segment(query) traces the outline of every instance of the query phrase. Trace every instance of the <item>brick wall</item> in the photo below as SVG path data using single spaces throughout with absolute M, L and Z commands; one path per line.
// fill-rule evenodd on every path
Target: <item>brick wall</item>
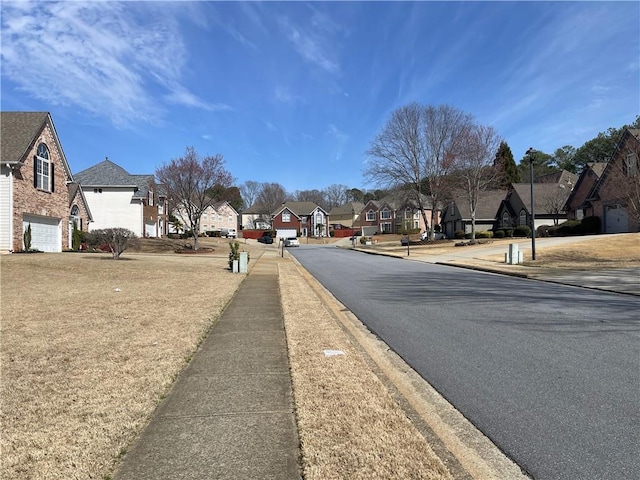
M 62 219 L 62 247 L 65 248 L 69 244 L 68 235 L 68 219 L 69 213 L 68 200 L 68 188 L 66 183 L 69 179 L 65 170 L 61 155 L 49 125 L 46 125 L 24 158 L 24 166 L 15 171 L 14 184 L 14 217 L 13 221 L 14 229 L 13 236 L 14 240 L 13 251 L 23 250 L 23 213 Z M 34 188 L 34 157 L 37 152 L 37 148 L 40 143 L 45 143 L 49 150 L 50 161 L 54 166 L 54 191 L 50 193 Z

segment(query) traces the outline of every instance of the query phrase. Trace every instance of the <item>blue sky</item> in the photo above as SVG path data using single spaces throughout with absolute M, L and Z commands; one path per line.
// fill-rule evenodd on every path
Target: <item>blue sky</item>
M 290 192 L 344 184 L 351 188 L 370 188 L 363 180 L 367 147 L 395 109 L 412 102 L 435 105 L 448 104 L 472 114 L 478 122 L 494 126 L 511 148 L 517 163 L 529 146 L 549 153 L 566 144 L 577 147 L 608 128 L 631 123 L 640 112 L 640 2 L 632 2 L 62 2 L 11 2 L 2 0 L 1 110 L 50 111 L 72 170 L 75 174 L 107 157 L 133 174 L 153 173 L 162 163 L 181 156 L 189 145 L 203 155 L 221 153 L 238 185 L 248 180 L 280 183 Z

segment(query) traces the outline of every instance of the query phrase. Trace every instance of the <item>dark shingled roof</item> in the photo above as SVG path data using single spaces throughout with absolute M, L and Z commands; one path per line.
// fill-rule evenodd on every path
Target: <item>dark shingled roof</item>
M 1 112 L 0 115 L 0 154 L 3 162 L 20 162 L 31 146 L 35 138 L 46 122 L 49 116 L 47 112 Z
M 149 174 L 137 175 L 130 174 L 123 168 L 109 160 L 105 160 L 97 164 L 74 175 L 76 181 L 85 187 L 138 187 L 134 194 L 134 198 L 146 198 L 149 188 L 149 184 L 153 182 L 154 176 Z

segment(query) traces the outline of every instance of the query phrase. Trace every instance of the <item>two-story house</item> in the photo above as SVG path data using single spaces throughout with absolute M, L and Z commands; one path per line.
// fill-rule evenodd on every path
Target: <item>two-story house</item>
M 379 233 L 398 233 L 411 230 L 420 231 L 428 231 L 431 227 L 430 223 L 433 209 L 428 198 L 422 197 L 423 212 L 416 201 L 399 192 L 387 196 L 380 200 L 370 200 L 363 208 L 355 225 L 361 229 L 363 235 L 370 236 Z M 440 211 L 436 209 L 434 221 L 435 226 L 440 223 Z
M 219 231 L 230 228 L 237 229 L 238 227 L 238 213 L 227 200 L 213 203 L 205 208 L 200 220 L 200 232 L 204 233 L 212 231 Z
M 87 232 L 92 216 L 83 193 L 75 182 L 51 117 L 48 112 L 2 112 L 0 118 L 1 145 L 0 152 L 0 250 L 9 251 L 25 250 L 23 233 L 30 228 L 31 232 L 31 249 L 47 252 L 59 252 L 72 246 L 72 233 L 74 228 Z
M 603 233 L 619 233 L 638 232 L 640 227 L 640 129 L 625 129 L 614 153 L 587 198 L 593 209 L 593 214 L 601 218 Z
M 310 236 L 317 237 L 323 237 L 328 235 L 328 213 L 318 205 L 312 202 L 285 202 L 279 209 L 272 214 L 272 228 L 275 229 L 279 238 L 285 238 L 301 236 L 306 237 Z
M 166 196 L 161 187 L 155 183 L 154 174 L 133 175 L 107 158 L 105 160 L 89 168 L 77 173 L 75 177 L 85 196 L 94 218 L 94 222 L 91 226 L 91 230 L 118 227 L 130 230 L 140 237 L 161 237 L 167 234 L 167 211 L 168 205 Z
M 594 216 L 593 206 L 587 198 L 600 178 L 607 164 L 606 162 L 595 162 L 586 165 L 581 172 L 575 185 L 565 204 L 565 208 L 568 220 L 581 220 L 586 217 Z

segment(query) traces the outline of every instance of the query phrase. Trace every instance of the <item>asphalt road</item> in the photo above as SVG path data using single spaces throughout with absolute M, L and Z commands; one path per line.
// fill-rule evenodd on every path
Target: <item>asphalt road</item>
M 334 247 L 304 246 L 289 250 L 310 273 L 501 449 L 535 479 L 634 479 L 640 468 L 640 298 L 536 281 L 360 253 Z

